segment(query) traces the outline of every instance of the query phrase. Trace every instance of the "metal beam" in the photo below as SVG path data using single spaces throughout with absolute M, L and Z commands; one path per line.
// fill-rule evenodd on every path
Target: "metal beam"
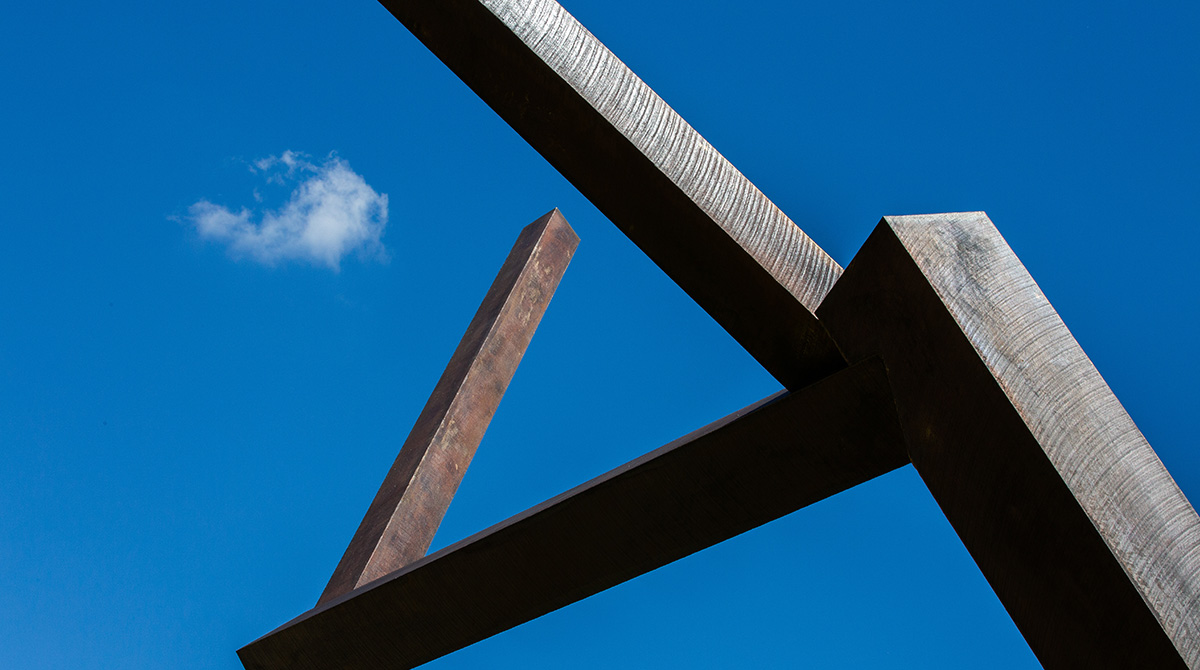
M 1141 668 L 1200 667 L 1200 518 L 1012 250 L 983 212 L 884 218 L 817 312 L 849 359 L 881 355 L 887 366 L 912 462 L 1036 655 L 1047 668 L 1137 667 Z
M 323 603 L 398 569 L 424 556 L 498 405 L 580 240 L 556 208 L 522 230 L 415 424 L 318 602 Z
M 598 208 L 787 388 L 798 388 L 845 365 L 812 313 L 841 273 L 841 268 L 622 62 L 554 0 L 381 0 L 382 4 Z
M 886 375 L 879 362 L 861 363 L 800 391 L 772 396 L 373 583 L 321 605 L 238 651 L 246 670 L 411 668 L 584 598 L 906 464 Z

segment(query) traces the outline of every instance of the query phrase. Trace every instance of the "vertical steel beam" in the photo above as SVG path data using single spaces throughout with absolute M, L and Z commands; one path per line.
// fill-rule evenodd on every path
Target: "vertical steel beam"
M 381 0 L 382 4 L 598 208 L 787 388 L 797 389 L 845 365 L 812 313 L 841 273 L 841 268 L 749 181 L 596 38 L 554 0 Z
M 1200 518 L 1015 254 L 983 212 L 886 218 L 875 230 L 817 312 L 850 360 L 881 354 L 887 366 L 911 461 L 1037 656 L 1047 668 L 1143 668 L 1200 667 Z
M 321 604 L 398 569 L 424 556 L 523 354 L 580 240 L 556 208 L 523 230 L 481 304 L 319 600 Z

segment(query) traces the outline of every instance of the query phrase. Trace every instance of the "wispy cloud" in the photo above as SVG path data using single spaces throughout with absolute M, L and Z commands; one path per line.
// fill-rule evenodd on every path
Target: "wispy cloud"
M 191 205 L 187 217 L 201 237 L 226 244 L 232 255 L 270 265 L 288 261 L 306 262 L 339 270 L 341 261 L 347 254 L 355 253 L 365 260 L 386 260 L 387 255 L 381 241 L 388 218 L 388 197 L 372 189 L 361 176 L 354 172 L 346 161 L 332 154 L 318 165 L 301 153 L 286 151 L 280 155 L 255 161 L 249 169 L 270 184 L 285 186 L 296 184 L 285 204 L 277 210 L 254 211 L 245 208 L 235 211 L 204 199 Z M 262 202 L 262 196 L 255 190 L 255 201 Z

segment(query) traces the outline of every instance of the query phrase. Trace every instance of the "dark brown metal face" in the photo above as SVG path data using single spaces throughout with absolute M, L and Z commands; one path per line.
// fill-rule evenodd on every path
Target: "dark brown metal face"
M 1200 519 L 1154 452 L 1006 242 L 983 212 L 885 218 L 866 242 L 817 313 L 849 357 L 882 355 L 886 362 L 913 464 L 1040 661 L 1047 667 L 1194 667 L 1200 654 L 1200 630 L 1196 629 L 1200 594 Z

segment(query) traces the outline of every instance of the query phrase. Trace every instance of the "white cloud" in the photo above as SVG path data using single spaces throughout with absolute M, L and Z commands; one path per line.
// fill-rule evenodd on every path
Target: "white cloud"
M 201 237 L 225 243 L 234 257 L 248 258 L 267 265 L 288 261 L 299 261 L 326 266 L 336 271 L 347 254 L 354 252 L 364 259 L 386 260 L 387 256 L 381 240 L 387 221 L 387 194 L 377 194 L 343 159 L 331 155 L 319 166 L 302 154 L 286 150 L 281 156 L 257 160 L 250 167 L 252 172 L 263 175 L 269 184 L 285 185 L 301 180 L 281 208 L 260 213 L 243 208 L 236 212 L 204 199 L 190 206 L 188 217 Z M 255 200 L 262 201 L 256 189 Z

